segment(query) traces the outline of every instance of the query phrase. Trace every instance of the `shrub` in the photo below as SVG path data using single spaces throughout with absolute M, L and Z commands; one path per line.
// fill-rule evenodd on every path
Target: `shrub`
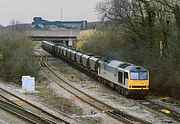
M 119 48 L 121 48 L 124 41 L 120 38 L 122 35 L 122 31 L 121 33 L 118 27 L 119 26 L 113 25 L 107 25 L 103 27 L 100 27 L 99 29 L 91 31 L 88 35 L 85 33 L 81 33 L 79 42 L 77 44 L 77 49 L 92 53 L 105 57 L 105 58 L 110 57 L 112 58 L 112 56 L 116 58 L 117 58 L 122 54 L 122 50 Z
M 32 41 L 28 38 L 22 30 L 13 29 L 13 30 L 0 31 L 0 43 L 1 49 L 0 49 L 3 54 L 3 58 L 1 60 L 1 66 L 0 70 L 1 78 L 2 78 L 7 81 L 19 82 L 21 78 L 21 76 L 26 75 L 36 76 L 38 71 L 36 70 L 38 69 L 34 61 L 33 56 L 34 52 L 32 51 L 34 50 L 33 47 Z

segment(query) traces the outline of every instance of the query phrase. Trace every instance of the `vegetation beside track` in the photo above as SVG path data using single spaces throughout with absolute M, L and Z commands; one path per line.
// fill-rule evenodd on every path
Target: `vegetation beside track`
M 72 99 L 66 98 L 62 95 L 62 96 L 52 87 L 53 83 L 51 82 L 56 82 L 52 77 L 54 76 L 46 72 L 40 71 L 39 75 L 40 77 L 37 84 L 37 90 L 42 91 L 38 94 L 37 94 L 38 96 L 42 101 L 43 102 L 52 107 L 60 111 L 69 115 L 73 116 L 73 117 L 83 121 L 84 123 L 93 124 L 99 124 L 101 123 L 101 119 L 98 117 L 93 117 L 84 113 L 84 111 L 82 107 L 76 105 Z M 52 60 L 49 59 L 49 64 L 54 68 L 60 70 L 58 69 L 62 70 L 59 68 L 59 64 L 56 64 L 60 62 L 58 59 Z M 52 79 L 48 78 L 51 77 Z M 58 79 L 57 82 L 59 82 Z M 55 84 L 54 86 L 56 86 Z
M 42 92 L 39 95 L 39 96 L 42 100 L 45 103 L 60 111 L 61 111 L 67 114 L 71 114 L 74 115 L 72 114 L 81 115 L 82 113 L 82 109 L 76 106 L 75 106 L 73 102 L 63 97 L 61 97 L 56 94 L 55 93 L 52 89 L 48 88 L 50 87 L 47 82 L 48 81 L 47 78 L 44 77 L 43 80 L 41 78 L 41 82 L 37 84 L 37 87 L 41 87 L 40 91 Z M 41 76 L 42 78 L 42 75 Z M 40 85 L 42 86 L 39 86 Z
M 11 81 L 15 82 L 19 84 L 22 76 L 24 75 L 37 76 L 38 72 L 38 70 L 37 66 L 34 61 L 33 57 L 34 53 L 34 49 L 32 41 L 26 35 L 22 30 L 16 29 L 8 29 L 10 30 L 1 31 L 0 34 L 0 50 L 1 54 L 0 63 L 0 78 L 7 81 Z
M 156 0 L 152 1 L 144 0 L 138 0 L 131 4 L 126 0 L 111 0 L 101 2 L 97 5 L 97 9 L 104 23 L 104 25 L 98 28 L 93 32 L 91 36 L 88 35 L 85 43 L 83 40 L 85 36 L 82 35 L 83 38 L 77 43 L 77 48 L 84 51 L 93 53 L 104 57 L 110 59 L 117 59 L 128 62 L 145 67 L 150 71 L 150 90 L 155 93 L 162 96 L 168 96 L 180 99 L 180 93 L 179 95 L 180 85 L 180 21 L 180 3 L 176 0 Z

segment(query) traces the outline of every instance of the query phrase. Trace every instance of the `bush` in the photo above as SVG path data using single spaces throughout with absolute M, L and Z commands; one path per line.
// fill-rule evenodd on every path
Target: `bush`
M 93 34 L 94 34 L 95 30 L 84 30 L 80 32 L 80 38 L 77 43 L 76 46 L 77 49 L 81 50 L 85 50 L 87 48 L 83 48 L 86 47 L 85 43 L 86 45 L 88 41 Z
M 28 38 L 27 37 L 22 30 L 12 29 L 14 30 L 1 31 L 0 34 L 0 43 L 1 49 L 0 49 L 3 54 L 3 57 L 0 62 L 1 62 L 0 74 L 3 79 L 7 81 L 19 82 L 21 78 L 21 76 L 26 75 L 36 76 L 38 72 L 37 69 L 38 69 L 34 61 L 33 56 L 34 52 L 32 41 Z
M 80 39 L 77 44 L 77 49 L 92 53 L 96 54 L 97 55 L 102 56 L 106 58 L 111 57 L 111 58 L 113 57 L 117 58 L 122 54 L 122 50 L 119 48 L 121 48 L 124 41 L 120 38 L 122 35 L 122 31 L 121 33 L 118 27 L 119 26 L 113 25 L 107 25 L 103 27 L 101 27 L 98 29 L 90 32 L 90 35 L 85 34 L 87 33 L 82 33 L 82 35 L 80 35 Z M 84 38 L 85 37 L 87 38 Z

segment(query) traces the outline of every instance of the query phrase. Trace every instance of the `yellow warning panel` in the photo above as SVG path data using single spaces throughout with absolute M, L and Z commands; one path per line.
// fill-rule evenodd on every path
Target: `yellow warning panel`
M 164 109 L 163 109 L 162 108 L 161 112 L 168 114 L 172 113 L 168 110 Z

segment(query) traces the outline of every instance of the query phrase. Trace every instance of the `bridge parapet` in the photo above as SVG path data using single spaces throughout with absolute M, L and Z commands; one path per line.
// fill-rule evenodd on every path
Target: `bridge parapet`
M 31 38 L 35 41 L 50 41 L 57 42 L 65 46 L 72 47 L 74 46 L 74 40 L 75 42 L 78 38 L 79 39 L 80 30 L 27 30 L 26 32 L 27 36 Z
M 57 38 L 55 39 L 60 38 L 73 38 L 77 39 L 79 38 L 80 30 L 27 30 L 26 32 L 27 36 L 34 38 L 39 38 L 37 37 L 45 38 L 49 38 L 47 37 L 52 38 Z

